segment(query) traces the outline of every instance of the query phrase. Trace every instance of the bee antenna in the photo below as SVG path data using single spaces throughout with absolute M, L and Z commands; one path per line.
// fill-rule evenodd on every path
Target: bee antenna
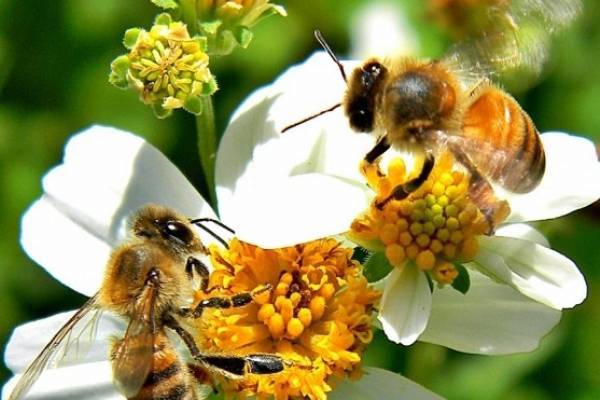
M 229 247 L 227 243 L 222 237 L 218 235 L 210 229 L 205 226 L 201 221 L 197 220 L 190 220 L 190 224 L 191 223 L 197 226 L 212 236 L 218 241 L 227 249 L 229 249 Z
M 333 111 L 342 105 L 340 104 L 342 103 L 338 103 L 333 106 L 327 109 L 321 111 L 317 113 L 303 119 L 297 122 L 287 126 L 280 133 L 284 133 L 289 130 L 304 123 L 316 118 L 326 113 Z
M 347 78 L 343 65 L 335 55 L 321 33 L 318 29 L 314 31 L 314 33 L 315 37 L 319 43 L 320 43 L 323 48 L 336 64 L 340 70 L 342 76 L 345 82 L 347 82 Z
M 216 219 L 210 218 L 197 218 L 199 219 L 194 219 L 190 220 L 191 223 L 196 224 L 200 222 L 211 222 L 217 225 L 235 235 L 235 231 L 231 228 L 222 222 Z

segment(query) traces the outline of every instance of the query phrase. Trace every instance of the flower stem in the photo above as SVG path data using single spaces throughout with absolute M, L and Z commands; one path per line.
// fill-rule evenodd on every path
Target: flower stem
M 217 138 L 213 105 L 211 96 L 201 96 L 202 106 L 202 113 L 196 117 L 196 126 L 198 138 L 198 149 L 201 164 L 208 190 L 209 199 L 212 206 L 216 208 L 216 196 L 214 176 L 216 156 Z

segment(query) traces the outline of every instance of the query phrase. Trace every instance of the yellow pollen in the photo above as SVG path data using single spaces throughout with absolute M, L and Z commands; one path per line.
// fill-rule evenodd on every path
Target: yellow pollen
M 394 267 L 403 267 L 407 261 L 413 261 L 417 268 L 428 272 L 432 278 L 441 284 L 449 284 L 458 275 L 452 261 L 467 263 L 473 260 L 479 250 L 477 237 L 489 231 L 487 221 L 476 205 L 469 199 L 469 173 L 454 169 L 456 164 L 452 155 L 446 151 L 439 156 L 426 182 L 404 199 L 397 200 L 390 196 L 395 188 L 405 183 L 418 173 L 408 171 L 401 158 L 394 158 L 388 163 L 387 174 L 380 171 L 378 165 L 364 165 L 361 169 L 369 185 L 375 192 L 375 197 L 369 209 L 352 222 L 350 237 L 367 246 L 372 245 L 374 250 L 384 248 L 386 256 Z
M 271 316 L 275 314 L 275 308 L 273 304 L 267 303 L 269 304 L 263 304 L 259 310 L 258 314 L 257 316 L 259 321 L 267 321 Z
M 323 316 L 325 309 L 325 300 L 322 296 L 318 296 L 313 298 L 310 302 L 309 307 L 310 310 L 314 320 L 318 320 Z
M 297 318 L 294 318 L 290 319 L 287 325 L 287 332 L 289 336 L 293 339 L 295 339 L 302 334 L 303 331 L 305 327 L 303 323 Z
M 306 328 L 308 326 L 311 324 L 312 320 L 312 314 L 309 308 L 301 308 L 298 312 L 298 318 Z
M 405 258 L 405 250 L 401 245 L 397 244 L 392 244 L 387 246 L 385 252 L 388 259 L 393 266 L 399 267 L 403 265 Z
M 284 360 L 284 371 L 274 374 L 247 374 L 239 379 L 227 379 L 217 374 L 214 378 L 223 389 L 227 398 L 292 399 L 325 400 L 339 378 L 360 376 L 362 353 L 372 338 L 371 314 L 381 293 L 370 288 L 359 264 L 351 259 L 352 250 L 343 247 L 334 239 L 325 239 L 282 249 L 265 250 L 233 239 L 227 249 L 215 246 L 210 247 L 214 270 L 209 279 L 209 291 L 197 294 L 197 301 L 213 296 L 231 296 L 237 293 L 255 293 L 253 300 L 260 298 L 261 303 L 253 301 L 243 306 L 223 309 L 206 308 L 201 318 L 191 320 L 198 344 L 208 351 L 227 354 L 275 354 Z M 275 289 L 266 290 L 265 284 Z

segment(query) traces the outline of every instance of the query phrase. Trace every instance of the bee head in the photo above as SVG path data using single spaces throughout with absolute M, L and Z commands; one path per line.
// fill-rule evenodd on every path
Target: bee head
M 165 207 L 153 205 L 149 205 L 142 208 L 134 219 L 132 226 L 132 230 L 135 236 L 149 240 L 167 247 L 188 252 L 201 250 L 202 246 L 198 237 L 193 231 L 191 225 L 186 218 L 179 215 L 174 211 Z
M 348 83 L 348 87 L 344 104 L 345 112 L 353 129 L 360 132 L 369 132 L 373 130 L 374 126 L 374 121 L 376 101 L 376 96 L 387 74 L 387 70 L 378 60 L 369 60 L 360 67 L 356 68 L 353 72 Z

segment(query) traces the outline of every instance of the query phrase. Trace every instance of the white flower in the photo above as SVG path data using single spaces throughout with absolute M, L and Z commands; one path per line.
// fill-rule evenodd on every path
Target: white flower
M 156 149 L 139 137 L 113 128 L 94 126 L 73 137 L 67 144 L 63 164 L 51 170 L 43 179 L 44 195 L 29 208 L 23 218 L 21 242 L 27 253 L 62 283 L 83 294 L 90 296 L 98 290 L 111 249 L 125 238 L 125 222 L 129 216 L 143 205 L 151 202 L 169 206 L 188 216 L 214 217 L 214 212 L 173 164 Z M 78 338 L 78 348 L 89 348 L 87 354 L 67 358 L 44 372 L 25 398 L 30 399 L 124 399 L 113 386 L 111 368 L 108 358 L 111 337 L 122 334 L 126 324 L 120 319 L 104 312 L 99 321 L 97 339 L 91 343 L 87 334 Z M 2 399 L 7 399 L 20 374 L 58 330 L 74 313 L 68 312 L 26 324 L 17 328 L 8 343 L 5 354 L 6 365 L 16 374 L 3 388 Z M 435 395 L 404 377 L 376 368 L 367 368 L 365 377 L 359 381 L 342 383 L 333 394 L 331 398 L 369 398 L 365 396 L 354 397 L 348 393 L 374 394 L 370 398 L 388 398 L 394 396 L 422 399 L 440 399 Z
M 235 221 L 240 238 L 263 247 L 279 247 L 346 232 L 353 220 L 369 206 L 372 195 L 358 169 L 361 160 L 374 144 L 373 136 L 352 132 L 341 110 L 333 111 L 282 134 L 281 130 L 291 124 L 340 102 L 346 87 L 336 66 L 325 53 L 316 53 L 303 64 L 291 68 L 272 84 L 253 93 L 235 113 L 222 141 L 217 158 L 217 188 L 221 217 L 226 221 Z M 550 249 L 540 233 L 528 226 L 517 224 L 501 226 L 493 237 L 480 237 L 481 248 L 471 265 L 494 279 L 497 284 L 471 273 L 474 285 L 466 296 L 456 296 L 451 289 L 435 290 L 432 296 L 424 275 L 408 268 L 394 270 L 387 279 L 380 315 L 386 334 L 394 341 L 409 344 L 418 338 L 446 345 L 462 351 L 488 353 L 504 353 L 530 350 L 536 347 L 537 341 L 559 318 L 552 310 L 574 307 L 586 298 L 586 283 L 574 263 L 564 256 Z M 515 223 L 559 217 L 594 202 L 600 197 L 600 166 L 592 143 L 586 139 L 556 132 L 542 134 L 547 160 L 546 173 L 540 185 L 530 193 L 508 198 L 512 211 L 508 221 Z M 539 316 L 520 326 L 520 335 L 530 335 L 530 340 L 505 343 L 505 347 L 480 342 L 475 346 L 469 342 L 473 335 L 480 335 L 485 329 L 468 328 L 468 335 L 439 327 L 450 322 L 466 330 L 459 320 L 463 318 L 498 333 L 505 325 L 518 326 L 518 312 L 494 315 L 494 308 L 502 309 L 505 299 L 496 298 L 496 289 L 480 290 L 475 284 L 494 287 L 503 284 L 502 295 L 526 303 L 524 296 L 544 305 L 522 304 L 524 313 L 530 312 L 529 307 L 540 307 Z M 481 320 L 462 307 L 461 311 L 445 304 L 449 300 L 473 305 L 472 298 L 480 308 Z M 224 168 L 234 154 L 236 159 L 235 165 Z M 348 72 L 355 63 L 345 63 Z M 280 235 L 269 235 L 277 230 Z

